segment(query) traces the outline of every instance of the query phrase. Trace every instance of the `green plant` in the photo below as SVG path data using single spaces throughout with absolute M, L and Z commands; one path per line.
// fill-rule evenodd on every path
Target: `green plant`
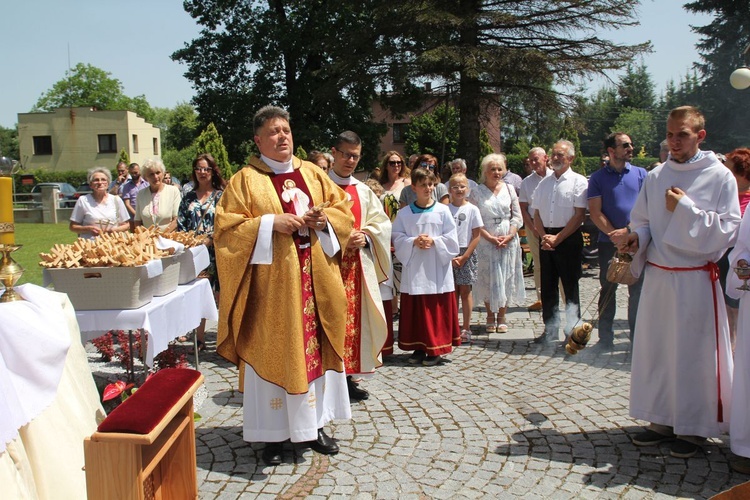
M 55 243 L 66 244 L 73 243 L 78 236 L 68 229 L 69 221 L 52 224 L 30 223 L 16 223 L 15 242 L 23 247 L 12 254 L 13 259 L 25 269 L 25 271 L 18 284 L 33 283 L 42 286 L 42 269 L 39 265 L 39 253 L 49 251 Z

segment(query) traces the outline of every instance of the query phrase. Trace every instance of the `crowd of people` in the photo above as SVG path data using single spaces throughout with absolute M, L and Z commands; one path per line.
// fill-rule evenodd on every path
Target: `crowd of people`
M 351 418 L 350 402 L 369 398 L 369 393 L 360 383 L 373 375 L 397 343 L 412 365 L 436 366 L 457 346 L 472 342 L 472 332 L 501 335 L 513 328 L 506 315 L 509 306 L 526 307 L 521 238 L 524 234 L 534 262 L 534 292 L 528 310 L 541 311 L 544 327 L 533 343 L 563 345 L 581 318 L 579 291 L 583 244 L 581 228 L 587 213 L 598 230 L 599 291 L 597 319 L 599 352 L 613 350 L 616 283 L 607 278 L 612 258 L 630 262 L 627 313 L 632 352 L 630 415 L 650 423 L 632 441 L 648 447 L 669 439 L 672 456 L 686 458 L 698 452 L 706 439 L 730 431 L 736 469 L 750 474 L 750 427 L 745 410 L 749 401 L 750 317 L 734 269 L 750 268 L 750 221 L 740 223 L 750 197 L 750 150 L 740 148 L 723 156 L 699 149 L 706 136 L 703 115 L 688 105 L 670 111 L 667 121 L 664 157 L 647 170 L 631 164 L 635 146 L 626 132 L 615 132 L 604 139 L 601 167 L 588 178 L 571 169 L 577 153 L 571 141 L 559 140 L 548 151 L 538 146 L 528 152 L 524 179 L 509 170 L 504 154 L 490 154 L 481 160 L 477 181 L 468 178 L 466 161 L 457 158 L 444 166 L 441 180 L 436 157 L 425 153 L 405 159 L 398 151 L 386 151 L 377 172 L 364 182 L 353 175 L 363 154 L 361 139 L 352 131 L 341 132 L 328 152 L 313 151 L 305 161 L 295 157 L 290 118 L 286 110 L 269 105 L 255 113 L 253 136 L 260 155 L 226 182 L 207 153 L 195 158 L 191 181 L 179 189 L 164 182 L 165 170 L 159 159 L 131 165 L 118 165 L 116 182 L 105 168 L 89 172 L 92 193 L 77 201 L 69 228 L 86 238 L 104 231 L 125 231 L 138 224 L 205 233 L 212 261 L 208 272 L 221 306 L 216 352 L 239 366 L 244 388 L 244 440 L 266 443 L 262 458 L 269 466 L 283 463 L 285 441 L 305 443 L 322 454 L 338 453 L 338 445 L 323 429 L 330 420 Z M 487 313 L 485 325 L 470 324 L 475 300 Z M 399 321 L 397 341 L 393 329 L 394 319 Z

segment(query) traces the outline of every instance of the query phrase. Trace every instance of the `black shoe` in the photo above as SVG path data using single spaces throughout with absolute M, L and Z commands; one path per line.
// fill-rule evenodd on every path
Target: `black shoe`
M 355 401 L 360 401 L 365 400 L 369 398 L 369 394 L 366 390 L 359 388 L 357 383 L 353 381 L 351 376 L 347 376 L 347 383 L 349 396 L 350 400 Z
M 660 443 L 667 440 L 671 440 L 675 438 L 674 434 L 668 435 L 662 434 L 652 430 L 648 429 L 632 437 L 632 442 L 637 446 L 652 446 Z
M 415 350 L 412 355 L 407 359 L 408 363 L 413 364 L 422 364 L 422 363 L 426 356 L 426 352 L 421 350 Z
M 700 446 L 694 443 L 679 438 L 674 441 L 670 447 L 670 456 L 678 458 L 690 458 L 694 456 L 700 448 Z
M 333 455 L 339 453 L 339 447 L 333 439 L 326 434 L 322 428 L 318 430 L 318 436 L 316 440 L 309 442 L 310 448 L 319 453 L 329 455 Z
M 272 466 L 281 465 L 283 458 L 283 443 L 279 442 L 272 443 L 267 443 L 262 453 L 262 459 L 267 465 Z

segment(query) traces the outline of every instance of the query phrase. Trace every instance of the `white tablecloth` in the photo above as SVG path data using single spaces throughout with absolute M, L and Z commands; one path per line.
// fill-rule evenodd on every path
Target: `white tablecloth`
M 170 341 L 199 326 L 201 319 L 218 320 L 218 313 L 208 279 L 198 279 L 190 283 L 178 286 L 174 292 L 161 297 L 156 297 L 149 303 L 137 309 L 123 310 L 87 310 L 75 311 L 81 332 L 81 340 L 85 342 L 98 337 L 110 330 L 128 330 L 143 329 L 148 332 L 149 338 L 145 362 L 148 366 L 152 366 L 154 356 L 167 348 Z
M 72 306 L 65 294 L 53 292 L 31 284 L 15 288 L 26 301 L 0 304 L 0 355 L 7 371 L 1 377 L 5 377 L 2 396 L 9 397 L 11 388 L 20 387 L 9 379 L 27 375 L 28 381 L 20 386 L 22 406 L 13 409 L 12 415 L 33 410 L 31 421 L 20 426 L 17 437 L 8 442 L 4 452 L 0 452 L 0 497 L 17 499 L 86 499 L 83 445 L 83 438 L 93 433 L 104 414 L 83 347 L 79 341 L 80 334 Z M 57 380 L 49 400 L 50 378 Z M 6 424 L 4 412 L 0 417 L 0 425 Z M 30 338 L 27 333 L 36 326 L 36 330 Z M 17 356 L 23 356 L 23 363 L 19 363 Z

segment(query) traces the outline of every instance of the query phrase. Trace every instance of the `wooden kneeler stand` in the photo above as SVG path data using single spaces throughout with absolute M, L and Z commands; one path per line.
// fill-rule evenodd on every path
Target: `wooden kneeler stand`
M 193 415 L 193 394 L 203 382 L 203 377 L 199 372 L 189 369 L 163 369 L 156 373 L 102 422 L 96 432 L 84 440 L 84 446 L 87 492 L 88 499 L 146 500 L 193 499 L 199 498 L 197 490 L 195 433 Z

